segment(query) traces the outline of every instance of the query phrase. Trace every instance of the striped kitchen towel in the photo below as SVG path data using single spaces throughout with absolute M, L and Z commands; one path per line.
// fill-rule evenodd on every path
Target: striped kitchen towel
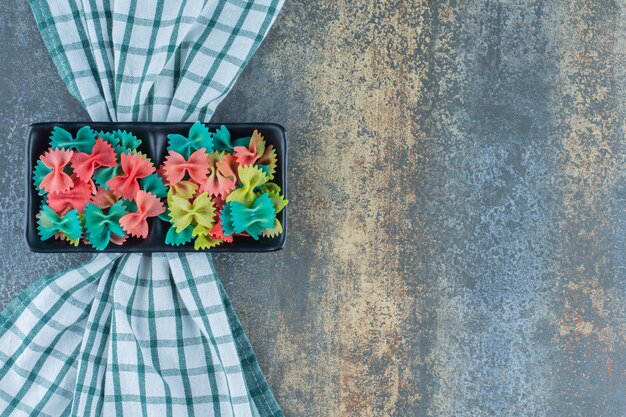
M 101 254 L 78 268 L 40 279 L 9 305 L 0 315 L 0 416 L 283 416 L 215 271 L 210 256 L 204 253 L 173 254 Z M 282 0 L 155 0 L 69 0 L 30 0 L 30 4 L 45 43 L 60 74 L 73 96 L 79 100 L 94 121 L 188 121 L 209 119 L 267 33 L 282 5 Z

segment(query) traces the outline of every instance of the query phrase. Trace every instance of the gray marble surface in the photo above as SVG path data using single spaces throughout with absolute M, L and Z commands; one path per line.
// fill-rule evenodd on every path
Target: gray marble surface
M 560 1 L 384 2 L 287 2 L 274 28 L 214 117 L 214 121 L 271 121 L 285 125 L 290 139 L 290 227 L 287 248 L 278 254 L 216 255 L 216 265 L 286 416 L 626 416 L 626 338 L 624 130 L 626 94 L 625 2 Z M 0 138 L 0 308 L 41 276 L 85 261 L 85 256 L 32 254 L 23 241 L 24 179 L 22 175 L 25 126 L 35 121 L 87 119 L 86 113 L 68 93 L 44 47 L 26 2 L 0 2 Z

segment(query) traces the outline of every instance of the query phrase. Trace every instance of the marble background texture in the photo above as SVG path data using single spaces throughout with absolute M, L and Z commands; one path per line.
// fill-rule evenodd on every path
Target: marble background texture
M 216 265 L 277 398 L 287 416 L 607 416 L 626 416 L 626 206 L 624 137 L 626 101 L 626 2 L 618 1 L 553 0 L 453 1 L 287 1 L 272 31 L 212 120 L 278 122 L 287 128 L 290 150 L 289 236 L 286 250 L 270 254 L 224 254 L 215 257 Z M 24 204 L 24 133 L 28 123 L 52 120 L 87 120 L 86 113 L 66 90 L 42 42 L 26 1 L 0 2 L 0 272 L 0 309 L 40 276 L 85 261 L 88 256 L 35 254 L 28 251 L 23 238 Z

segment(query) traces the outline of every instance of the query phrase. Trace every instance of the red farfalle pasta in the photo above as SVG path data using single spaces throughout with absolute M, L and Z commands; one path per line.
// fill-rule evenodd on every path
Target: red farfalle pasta
M 110 236 L 110 242 L 116 245 L 123 245 L 126 241 L 128 238 L 128 234 L 123 234 L 125 235 L 121 237 L 113 233 Z
M 115 194 L 123 198 L 134 200 L 136 195 L 140 190 L 138 179 L 146 177 L 156 171 L 152 163 L 139 154 L 127 154 L 121 153 L 121 163 L 123 174 L 112 178 L 105 183 Z
M 170 150 L 163 165 L 163 170 L 166 178 L 169 185 L 173 185 L 183 180 L 187 173 L 192 181 L 200 185 L 206 181 L 208 173 L 208 156 L 203 148 L 193 153 L 186 161 L 182 155 L 177 152 Z
M 213 227 L 209 230 L 209 234 L 212 238 L 216 239 L 220 239 L 225 242 L 229 243 L 233 242 L 233 235 L 225 235 L 222 227 L 220 218 L 221 214 L 221 211 L 225 205 L 225 201 L 218 197 L 214 197 L 212 198 L 215 209 L 216 216 L 215 217 L 215 223 Z
M 226 154 L 219 159 L 212 155 L 209 155 L 209 160 L 210 164 L 209 175 L 206 181 L 202 184 L 200 188 L 202 192 L 207 192 L 211 195 L 221 197 L 223 200 L 235 188 L 237 181 L 237 176 L 235 173 L 237 169 L 237 163 L 235 157 L 230 154 Z
M 216 239 L 220 239 L 224 241 L 224 242 L 231 243 L 234 241 L 234 237 L 231 233 L 231 235 L 225 235 L 223 230 L 222 227 L 221 222 L 218 221 L 210 230 L 209 233 L 212 238 Z
M 226 154 L 221 160 L 216 163 L 216 167 L 223 177 L 227 178 L 232 181 L 236 184 L 238 180 L 237 172 L 238 166 L 235 156 L 231 154 Z
M 108 208 L 114 205 L 118 201 L 118 197 L 111 191 L 103 188 L 98 188 L 94 195 L 91 198 L 91 202 L 98 207 L 102 209 Z
M 93 194 L 95 194 L 98 188 L 98 187 L 93 180 L 94 179 L 90 179 L 87 183 L 90 187 L 92 195 Z M 78 179 L 77 180 L 78 182 Z
M 61 214 L 68 211 L 68 210 L 75 209 L 81 213 L 84 212 L 86 205 L 91 200 L 92 188 L 91 183 L 81 181 L 74 177 L 74 185 L 67 190 L 62 192 L 52 192 L 48 194 L 48 204 L 56 213 Z
M 99 167 L 113 167 L 117 165 L 116 155 L 112 146 L 101 138 L 98 138 L 93 147 L 91 154 L 79 152 L 75 152 L 72 157 L 71 162 L 74 173 L 83 181 L 91 181 L 95 169 Z
M 216 212 L 216 213 L 222 210 L 222 209 L 225 204 L 225 199 L 218 197 L 212 197 L 212 199 Z
M 250 139 L 249 147 L 239 146 L 234 147 L 235 156 L 237 163 L 241 166 L 252 165 L 262 156 L 265 151 L 265 141 L 262 135 L 255 129 Z
M 166 177 L 164 167 L 163 165 L 160 165 L 156 170 L 157 175 L 161 178 L 162 181 L 165 186 L 169 186 L 170 185 Z
M 129 235 L 137 237 L 146 238 L 148 235 L 149 227 L 147 222 L 147 218 L 157 216 L 165 211 L 165 208 L 162 201 L 154 194 L 140 190 L 136 195 L 137 212 L 127 214 L 120 218 L 119 222 L 122 227 Z
M 62 149 L 50 149 L 39 158 L 45 166 L 52 171 L 45 175 L 40 184 L 40 188 L 43 189 L 49 193 L 58 192 L 62 192 L 67 190 L 74 185 L 74 182 L 68 174 L 64 172 L 64 169 L 71 159 L 73 154 L 73 151 Z

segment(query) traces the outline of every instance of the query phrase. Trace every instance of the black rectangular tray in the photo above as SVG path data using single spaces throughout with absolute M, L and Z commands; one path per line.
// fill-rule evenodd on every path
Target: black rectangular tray
M 149 156 L 157 167 L 162 163 L 166 153 L 168 133 L 187 134 L 192 123 L 171 123 L 125 122 L 119 123 L 85 122 L 46 122 L 29 125 L 26 136 L 26 225 L 25 230 L 27 244 L 31 251 L 52 253 L 71 252 L 83 253 L 106 252 L 120 253 L 125 252 L 194 252 L 193 242 L 178 246 L 165 245 L 165 237 L 170 224 L 158 218 L 149 219 L 150 232 L 146 239 L 129 237 L 123 245 L 110 245 L 101 252 L 83 243 L 77 246 L 52 238 L 43 242 L 38 235 L 35 215 L 38 213 L 42 200 L 32 183 L 32 173 L 37 160 L 49 147 L 49 136 L 54 126 L 60 126 L 74 135 L 80 128 L 86 125 L 97 131 L 125 130 L 133 132 L 142 142 L 138 149 Z M 229 129 L 232 139 L 251 136 L 254 129 L 259 130 L 268 144 L 274 145 L 278 159 L 278 165 L 273 182 L 279 185 L 286 197 L 287 193 L 287 147 L 285 130 L 281 125 L 270 123 L 205 123 L 212 132 L 223 124 Z M 260 237 L 258 241 L 248 237 L 236 236 L 233 243 L 224 243 L 214 248 L 201 251 L 206 252 L 267 252 L 279 250 L 285 246 L 287 227 L 287 207 L 276 216 L 283 226 L 283 233 L 275 238 Z

